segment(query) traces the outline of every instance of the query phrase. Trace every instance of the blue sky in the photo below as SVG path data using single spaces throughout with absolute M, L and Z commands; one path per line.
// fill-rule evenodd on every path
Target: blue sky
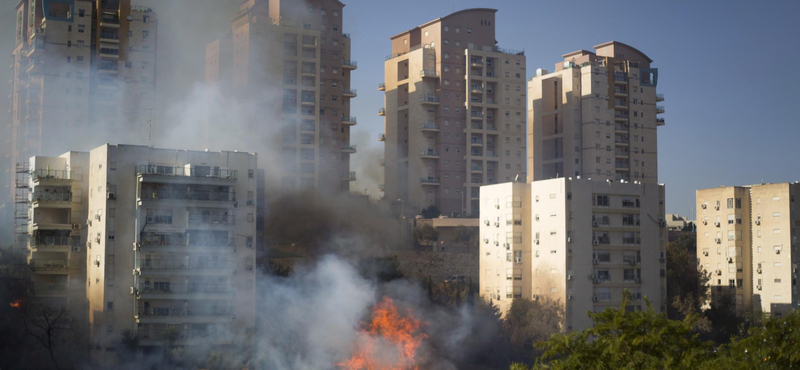
M 528 78 L 538 68 L 552 69 L 562 54 L 612 40 L 628 43 L 650 56 L 659 70 L 658 92 L 665 94 L 666 126 L 659 128 L 659 181 L 667 184 L 667 212 L 691 215 L 696 189 L 719 186 L 800 180 L 800 161 L 794 151 L 800 138 L 800 119 L 796 108 L 800 103 L 800 39 L 800 1 L 570 1 L 437 1 L 407 0 L 403 1 L 345 0 L 346 5 L 344 31 L 353 35 L 353 58 L 359 65 L 351 83 L 360 93 L 353 103 L 353 115 L 360 117 L 356 130 L 369 132 L 369 143 L 358 143 L 359 147 L 383 145 L 374 140 L 383 130 L 383 120 L 375 113 L 383 104 L 383 97 L 376 87 L 383 79 L 384 56 L 390 54 L 389 36 L 460 9 L 476 7 L 497 7 L 497 39 L 502 47 L 526 50 Z

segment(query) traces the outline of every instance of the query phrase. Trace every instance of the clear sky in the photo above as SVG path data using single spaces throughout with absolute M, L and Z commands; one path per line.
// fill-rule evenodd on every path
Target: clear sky
M 634 46 L 652 58 L 660 73 L 658 91 L 666 95 L 666 126 L 659 128 L 659 180 L 667 184 L 667 212 L 691 215 L 695 189 L 717 186 L 800 180 L 800 162 L 795 151 L 800 133 L 800 73 L 797 65 L 800 60 L 800 0 L 782 1 L 717 1 L 703 0 L 619 1 L 449 0 L 342 0 L 345 4 L 343 30 L 353 36 L 353 58 L 360 66 L 353 74 L 352 87 L 358 89 L 358 98 L 353 100 L 352 114 L 360 119 L 353 132 L 353 140 L 360 150 L 352 159 L 364 179 L 366 170 L 361 164 L 374 164 L 382 156 L 383 144 L 377 141 L 377 135 L 383 132 L 383 119 L 377 115 L 377 109 L 383 106 L 383 94 L 376 89 L 383 80 L 384 57 L 390 53 L 390 36 L 458 10 L 475 7 L 497 7 L 497 39 L 501 47 L 526 50 L 529 78 L 537 67 L 551 70 L 562 54 L 612 40 L 620 41 Z M 134 0 L 134 4 L 154 6 L 159 18 L 158 92 L 161 104 L 166 104 L 188 94 L 195 82 L 203 82 L 205 44 L 230 28 L 230 16 L 236 13 L 238 0 Z M 0 53 L 9 57 L 13 48 L 14 6 L 18 0 L 0 0 Z M 10 79 L 10 69 L 0 67 L 0 82 Z M 0 98 L 0 111 L 6 112 L 8 99 Z M 0 121 L 3 127 L 9 124 L 9 115 L 1 114 Z M 357 182 L 353 190 L 368 186 Z
M 389 1 L 375 0 L 342 0 L 346 3 L 344 31 L 353 35 L 353 58 L 360 64 L 351 81 L 360 94 L 353 104 L 353 114 L 359 117 L 358 130 L 369 130 L 370 145 L 383 145 L 375 139 L 383 130 L 383 120 L 375 113 L 383 104 L 383 97 L 376 85 L 383 80 L 384 56 L 390 54 L 390 36 L 461 9 L 476 7 L 497 8 L 497 40 L 501 47 L 526 50 L 528 78 L 539 68 L 551 70 L 564 53 L 580 49 L 589 49 L 602 42 L 615 40 L 632 45 L 648 55 L 659 70 L 658 93 L 665 93 L 666 125 L 659 128 L 659 180 L 667 186 L 667 212 L 691 216 L 696 189 L 719 186 L 800 180 L 800 155 L 794 151 L 800 144 L 800 66 L 800 1 L 675 1 L 568 1 L 499 0 L 491 1 L 465 0 L 456 1 L 422 0 Z

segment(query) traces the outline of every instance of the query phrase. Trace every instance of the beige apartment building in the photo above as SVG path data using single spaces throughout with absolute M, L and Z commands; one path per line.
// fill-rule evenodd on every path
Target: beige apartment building
M 348 192 L 352 181 L 356 179 L 355 172 L 350 170 L 350 155 L 356 153 L 356 146 L 350 143 L 350 131 L 358 120 L 350 115 L 350 101 L 358 94 L 351 86 L 351 72 L 357 68 L 357 63 L 351 60 L 351 39 L 349 34 L 343 32 L 343 3 L 336 0 L 292 1 L 282 0 L 245 0 L 240 3 L 240 11 L 232 20 L 231 33 L 211 42 L 206 49 L 206 83 L 224 94 L 229 92 L 247 107 L 259 107 L 250 111 L 253 129 L 273 139 L 269 147 L 277 149 L 262 162 L 268 174 L 280 174 L 268 179 L 268 189 L 313 187 L 323 193 Z M 207 132 L 221 132 L 211 127 L 207 127 Z M 217 121 L 209 117 L 208 123 Z
M 696 195 L 697 207 L 697 256 L 699 265 L 710 274 L 709 288 L 712 300 L 707 304 L 713 304 L 724 295 L 731 296 L 739 310 L 752 308 L 770 315 L 786 315 L 799 304 L 796 282 L 798 265 L 800 261 L 796 247 L 796 229 L 800 222 L 799 209 L 794 199 L 800 193 L 800 186 L 796 183 L 779 183 L 715 188 L 698 190 Z
M 598 180 L 657 182 L 658 175 L 657 158 L 657 128 L 665 124 L 664 118 L 657 117 L 665 110 L 656 103 L 664 100 L 663 94 L 656 94 L 658 71 L 651 67 L 652 60 L 637 49 L 619 42 L 612 41 L 594 46 L 595 51 L 580 50 L 563 55 L 564 61 L 556 63 L 555 72 L 539 69 L 528 84 L 530 98 L 529 117 L 532 127 L 529 131 L 528 170 L 532 180 L 574 176 L 590 177 Z
M 566 329 L 581 330 L 593 325 L 586 312 L 599 312 L 608 307 L 619 307 L 625 289 L 632 293 L 627 309 L 642 309 L 645 304 L 643 298 L 648 297 L 656 310 L 666 311 L 666 268 L 665 253 L 667 232 L 664 220 L 664 186 L 651 183 L 625 183 L 573 178 L 560 178 L 527 183 L 506 183 L 481 187 L 480 250 L 480 292 L 505 312 L 515 298 L 534 299 L 547 298 L 564 303 Z
M 56 155 L 69 149 L 80 148 L 87 142 L 106 142 L 113 135 L 124 131 L 132 141 L 145 142 L 148 136 L 147 123 L 154 100 L 157 18 L 152 8 L 131 6 L 130 0 L 113 0 L 99 1 L 77 0 L 53 1 L 34 0 L 16 2 L 15 48 L 13 52 L 11 90 L 11 123 L 9 132 L 12 168 L 17 165 L 22 166 L 29 157 L 40 155 Z M 17 217 L 17 227 L 26 235 L 27 219 Z M 27 189 L 15 190 L 16 195 L 24 197 Z M 9 184 L 15 179 L 7 178 Z
M 124 330 L 129 330 L 138 337 L 141 350 L 147 352 L 165 344 L 160 334 L 168 327 L 177 328 L 177 344 L 183 346 L 201 345 L 210 346 L 243 345 L 253 330 L 255 319 L 255 253 L 257 190 L 256 155 L 249 153 L 175 150 L 126 145 L 104 145 L 88 152 L 69 152 L 59 157 L 35 157 L 31 159 L 31 178 L 29 264 L 36 299 L 67 305 L 79 320 L 78 337 L 88 341 L 92 363 L 98 366 L 114 366 L 119 359 L 117 348 Z
M 627 309 L 643 309 L 645 296 L 657 311 L 666 312 L 666 268 L 665 253 L 667 238 L 664 201 L 664 185 L 657 183 L 656 128 L 663 123 L 655 114 L 656 92 L 657 70 L 649 67 L 652 60 L 632 47 L 614 41 L 596 46 L 596 53 L 581 51 L 564 55 L 565 61 L 558 63 L 554 74 L 540 70 L 529 82 L 529 137 L 528 164 L 529 182 L 481 186 L 481 220 L 480 287 L 482 296 L 493 301 L 505 312 L 515 298 L 540 299 L 546 297 L 561 302 L 565 310 L 564 328 L 581 331 L 592 324 L 585 311 L 599 312 L 608 307 L 619 307 L 625 289 L 632 294 Z
M 495 39 L 495 9 L 463 9 L 392 37 L 392 54 L 385 60 L 385 82 L 379 85 L 379 90 L 385 91 L 385 107 L 379 109 L 379 115 L 385 117 L 385 133 L 378 138 L 385 143 L 385 158 L 379 163 L 384 166 L 385 180 L 384 190 L 386 199 L 401 203 L 409 214 L 434 205 L 444 214 L 479 215 L 479 186 L 511 181 L 518 176 L 525 179 L 525 114 L 526 98 L 524 85 L 526 64 L 524 52 L 498 48 Z

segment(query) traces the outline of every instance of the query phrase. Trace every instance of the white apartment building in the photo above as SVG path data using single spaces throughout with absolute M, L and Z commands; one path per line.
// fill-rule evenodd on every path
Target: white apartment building
M 632 294 L 628 309 L 641 309 L 646 296 L 657 310 L 666 311 L 666 269 L 665 252 L 667 237 L 664 202 L 664 186 L 657 183 L 657 127 L 663 125 L 663 119 L 655 117 L 664 110 L 654 104 L 664 98 L 655 92 L 658 70 L 650 67 L 651 59 L 633 47 L 613 41 L 595 46 L 596 52 L 582 51 L 566 54 L 553 73 L 540 70 L 528 83 L 529 111 L 528 184 L 508 183 L 481 187 L 481 232 L 480 277 L 481 294 L 497 303 L 504 312 L 515 298 L 536 299 L 546 297 L 562 302 L 565 310 L 564 328 L 581 331 L 593 324 L 584 312 L 619 306 L 625 289 Z
M 800 191 L 799 183 L 778 183 L 705 189 L 697 191 L 697 256 L 699 265 L 712 275 L 709 284 L 711 300 L 708 304 L 713 304 L 724 295 L 730 295 L 739 310 L 752 308 L 770 315 L 781 316 L 798 307 L 797 272 L 799 262 L 796 230 L 800 222 L 799 208 L 795 200 Z
M 561 178 L 528 183 L 506 183 L 481 187 L 480 293 L 491 299 L 505 312 L 514 298 L 537 299 L 546 297 L 565 303 L 565 328 L 581 330 L 591 326 L 591 321 L 584 313 L 588 311 L 598 312 L 608 307 L 619 307 L 624 288 L 632 294 L 628 309 L 641 309 L 644 305 L 643 297 L 648 297 L 656 310 L 666 311 L 666 272 L 665 253 L 667 233 L 664 220 L 664 185 L 641 183 L 625 183 L 584 179 Z
M 92 363 L 98 366 L 114 366 L 119 358 L 116 352 L 123 330 L 129 330 L 138 337 L 141 350 L 147 352 L 166 343 L 160 334 L 169 326 L 178 329 L 178 345 L 235 345 L 237 340 L 244 341 L 253 330 L 255 317 L 255 253 L 257 186 L 256 155 L 251 153 L 174 150 L 125 145 L 105 145 L 84 153 L 70 152 L 56 158 L 32 157 L 31 186 L 30 263 L 36 298 L 65 298 L 74 312 L 86 314 L 79 329 L 88 339 Z

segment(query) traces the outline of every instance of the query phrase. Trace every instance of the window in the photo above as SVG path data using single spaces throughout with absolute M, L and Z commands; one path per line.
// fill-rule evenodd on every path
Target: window
M 112 311 L 113 311 L 113 301 L 108 301 L 107 304 L 107 310 Z
M 84 33 L 85 31 L 85 25 L 78 25 L 78 33 Z

